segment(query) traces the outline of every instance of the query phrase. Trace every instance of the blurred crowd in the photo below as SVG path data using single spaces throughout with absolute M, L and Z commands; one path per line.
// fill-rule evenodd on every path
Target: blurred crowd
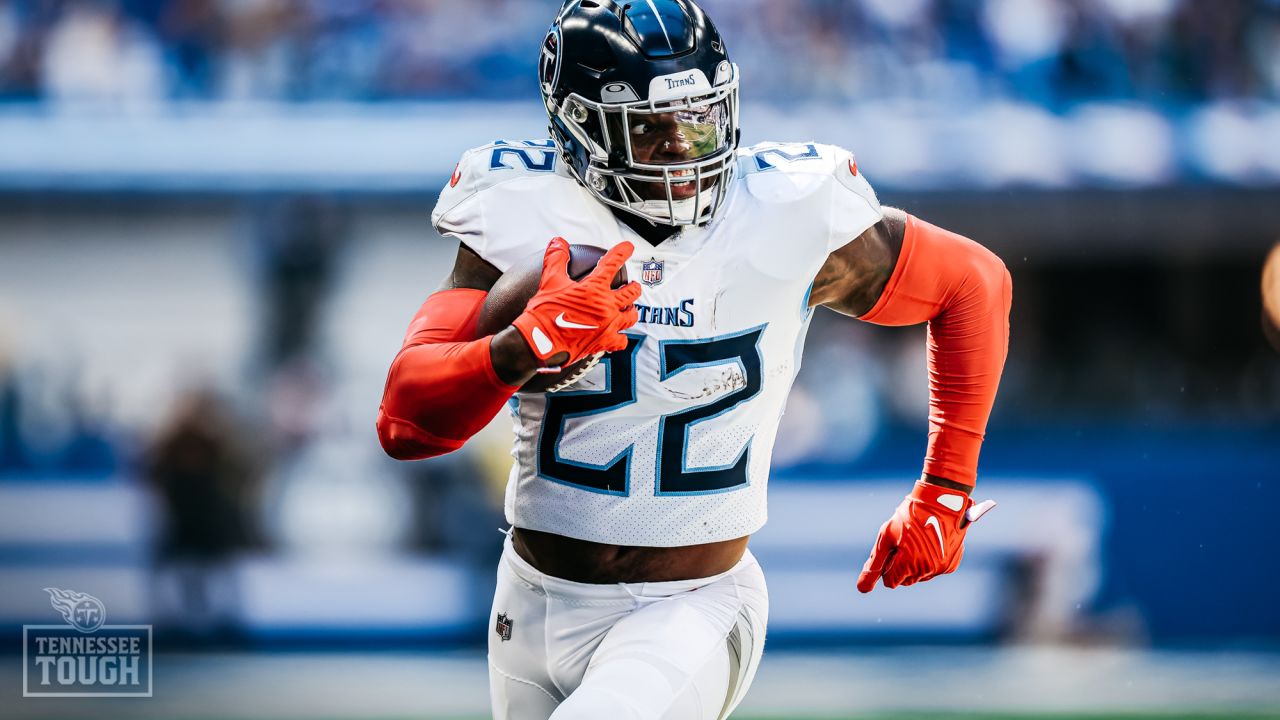
M 743 69 L 748 97 L 848 100 L 890 97 L 923 97 L 960 102 L 1002 96 L 1056 108 L 1091 99 L 1133 100 L 1171 106 L 1209 99 L 1280 98 L 1280 0 L 703 0 L 729 41 L 731 53 Z M 529 97 L 533 92 L 537 46 L 560 0 L 8 0 L 0 5 L 0 99 L 138 103 L 172 100 L 368 101 L 402 99 Z
M 95 405 L 67 373 L 41 368 L 28 368 L 23 372 L 18 370 L 0 347 L 0 476 L 57 473 L 72 476 L 105 476 L 116 470 L 120 461 L 120 442 L 101 398 Z

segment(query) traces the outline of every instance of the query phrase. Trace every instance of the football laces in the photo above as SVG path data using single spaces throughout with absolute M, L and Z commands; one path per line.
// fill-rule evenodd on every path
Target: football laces
M 605 353 L 597 352 L 589 357 L 580 368 L 555 385 L 548 388 L 547 392 L 557 392 L 575 383 L 579 380 L 590 370 L 597 365 Z

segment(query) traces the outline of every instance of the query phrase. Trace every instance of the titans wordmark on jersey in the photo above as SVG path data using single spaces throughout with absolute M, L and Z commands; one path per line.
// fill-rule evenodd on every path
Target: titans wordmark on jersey
M 573 386 L 552 394 L 518 394 L 512 404 L 515 428 L 514 463 L 504 502 L 507 520 L 514 525 L 602 543 L 653 546 L 679 546 L 724 540 L 753 533 L 765 523 L 767 478 L 776 430 L 795 374 L 810 316 L 807 300 L 813 279 L 830 252 L 857 237 L 882 217 L 878 201 L 847 150 L 813 143 L 759 145 L 742 150 L 724 206 L 709 225 L 687 229 L 656 246 L 647 243 L 578 185 L 560 161 L 550 140 L 496 143 L 467 151 L 439 200 L 431 219 L 440 233 L 454 236 L 503 272 L 522 259 L 541 253 L 552 236 L 606 249 L 626 239 L 637 247 L 627 266 L 630 277 L 643 280 L 639 323 L 629 330 L 629 348 L 608 356 Z

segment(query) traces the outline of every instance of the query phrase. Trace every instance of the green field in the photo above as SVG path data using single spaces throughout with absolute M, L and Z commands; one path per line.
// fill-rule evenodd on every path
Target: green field
M 1124 648 L 1012 648 L 992 649 L 921 647 L 858 653 L 774 653 L 763 666 L 735 720 L 1280 720 L 1280 652 L 1155 651 Z M 168 654 L 157 658 L 155 697 L 144 701 L 16 698 L 23 681 L 18 663 L 0 663 L 0 719 L 9 720 L 94 720 L 123 717 L 141 720 L 484 720 L 489 707 L 487 664 L 481 653 L 295 653 Z
M 843 716 L 825 715 L 819 716 L 807 715 L 779 716 L 735 715 L 734 720 L 822 720 L 1280 720 L 1280 709 L 1273 711 L 1207 711 L 1176 713 L 1092 713 L 1070 714 L 1051 713 L 1041 714 L 901 712 L 879 713 L 869 713 Z M 446 720 L 486 720 L 477 717 L 453 718 Z
M 1128 713 L 1124 712 L 1072 713 L 961 713 L 939 712 L 875 712 L 846 715 L 773 715 L 735 714 L 733 720 L 1280 720 L 1280 709 L 1272 711 L 1215 711 L 1211 710 L 1175 713 Z M 92 720 L 97 720 L 101 715 L 89 716 L 67 715 L 41 716 L 43 720 Z M 431 720 L 489 720 L 488 716 L 437 716 Z M 384 716 L 376 718 L 351 718 L 348 720 L 410 720 L 401 716 Z M 211 717 L 197 720 L 224 720 L 221 718 Z
M 1215 711 L 1211 710 L 1177 713 L 1112 713 L 1108 712 L 1071 714 L 1053 713 L 1036 714 L 1020 713 L 949 713 L 927 712 L 876 712 L 842 716 L 832 715 L 735 715 L 732 720 L 1280 720 L 1280 709 L 1272 711 Z M 444 719 L 442 720 L 487 720 L 476 716 Z
M 1280 720 L 1280 711 L 1268 712 L 1205 711 L 1193 713 L 1165 714 L 1157 713 L 1107 713 L 1085 714 L 997 714 L 981 713 L 977 714 L 959 713 L 875 713 L 836 717 L 824 716 L 821 720 Z M 788 716 L 742 718 L 745 720 L 820 720 L 814 717 Z
M 733 715 L 732 720 L 1280 720 L 1280 707 L 1273 711 L 1237 711 L 1233 710 L 1190 712 L 1029 712 L 948 712 L 861 712 L 855 715 Z M 465 716 L 438 720 L 487 720 L 479 716 Z

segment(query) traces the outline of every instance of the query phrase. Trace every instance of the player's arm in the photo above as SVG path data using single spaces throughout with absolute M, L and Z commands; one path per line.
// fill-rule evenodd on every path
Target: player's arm
M 594 271 L 578 283 L 567 276 L 568 244 L 558 237 L 547 246 L 540 287 L 523 314 L 511 326 L 492 336 L 476 338 L 477 318 L 486 294 L 501 274 L 466 246 L 461 246 L 453 271 L 440 289 L 426 300 L 409 326 L 401 349 L 391 365 L 376 423 L 379 440 L 389 456 L 405 460 L 437 456 L 458 449 L 496 415 L 515 391 L 543 365 L 564 363 L 600 351 L 620 350 L 627 342 L 619 331 L 635 323 L 633 303 L 640 293 L 636 283 L 615 291 L 609 287 L 610 280 L 632 251 L 626 242 L 607 253 Z M 568 329 L 550 320 L 554 312 L 570 306 L 583 321 Z M 539 332 L 548 352 L 536 353 L 530 336 Z
M 975 507 L 968 495 L 975 481 L 979 452 L 1007 353 L 1011 279 L 1002 261 L 979 244 L 891 208 L 884 208 L 884 219 L 848 244 L 832 253 L 816 278 L 810 301 L 875 324 L 903 326 L 928 322 L 928 351 L 930 391 L 929 438 L 923 477 L 882 531 L 858 585 L 866 593 L 882 575 L 888 587 L 920 581 L 956 569 L 963 553 L 962 540 L 968 524 L 990 506 Z
M 475 338 L 476 319 L 487 292 L 502 274 L 465 245 L 460 245 L 453 269 L 439 290 L 426 299 L 411 322 L 400 350 L 390 367 L 376 424 L 380 444 L 390 456 L 403 460 L 431 457 L 455 450 L 493 418 L 517 387 L 536 371 L 536 358 L 511 327 L 486 340 Z
M 518 386 L 531 378 L 541 364 L 515 328 L 509 327 L 493 337 L 489 346 L 491 362 L 499 379 L 505 385 Z M 452 272 L 442 283 L 437 295 L 453 290 L 480 290 L 479 302 L 474 302 L 477 296 L 473 293 L 466 293 L 468 307 L 474 303 L 472 318 L 477 314 L 484 297 L 501 276 L 501 272 L 464 244 L 460 244 Z M 467 327 L 462 328 L 459 337 L 449 339 L 474 339 L 474 322 Z M 426 314 L 420 309 L 415 321 Z

